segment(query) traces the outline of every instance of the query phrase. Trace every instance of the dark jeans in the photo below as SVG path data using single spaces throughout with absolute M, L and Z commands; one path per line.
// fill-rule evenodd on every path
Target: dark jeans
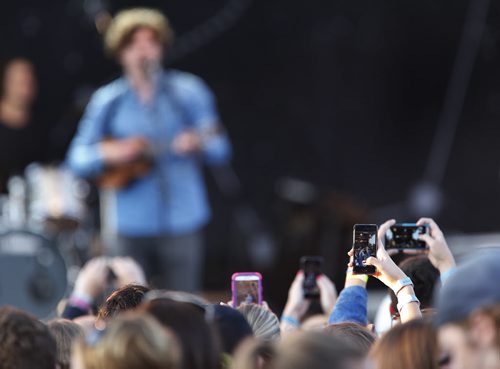
M 177 236 L 145 237 L 131 237 L 119 236 L 113 254 L 120 256 L 129 256 L 135 259 L 144 269 L 147 278 L 153 287 L 158 288 L 191 292 L 195 292 L 200 291 L 204 252 L 202 232 L 198 231 L 193 233 Z

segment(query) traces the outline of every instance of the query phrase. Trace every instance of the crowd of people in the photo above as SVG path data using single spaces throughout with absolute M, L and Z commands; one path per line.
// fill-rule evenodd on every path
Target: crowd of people
M 391 327 L 381 335 L 367 317 L 367 275 L 352 274 L 353 251 L 348 252 L 345 285 L 338 295 L 335 286 L 326 275 L 318 275 L 319 301 L 324 313 L 317 315 L 308 314 L 312 299 L 305 298 L 303 288 L 304 272 L 299 271 L 290 287 L 287 302 L 279 319 L 266 303 L 235 306 L 231 303 L 207 301 L 193 293 L 155 289 L 149 286 L 142 268 L 130 257 L 100 257 L 90 260 L 81 271 L 69 299 L 61 302 L 58 318 L 43 322 L 25 312 L 9 307 L 0 308 L 0 367 L 7 369 L 52 369 L 56 368 L 93 369 L 216 369 L 220 368 L 249 369 L 393 369 L 489 369 L 500 368 L 500 289 L 496 283 L 500 276 L 500 250 L 494 249 L 479 251 L 458 267 L 441 230 L 432 219 L 424 218 L 418 222 L 430 225 L 430 234 L 421 236 L 428 248 L 419 255 L 409 255 L 398 267 L 384 247 L 383 236 L 395 220 L 380 225 L 376 257 L 367 258 L 366 264 L 377 266 L 374 276 L 387 286 L 393 301 L 382 313 L 392 318 Z
M 231 157 L 231 145 L 220 122 L 212 93 L 201 79 L 188 73 L 161 69 L 162 58 L 174 35 L 162 13 L 150 9 L 134 9 L 119 14 L 108 29 L 105 41 L 107 51 L 123 68 L 123 76 L 98 90 L 89 103 L 68 153 L 66 163 L 74 173 L 98 183 L 102 190 L 103 218 L 114 232 L 115 242 L 106 255 L 91 259 L 81 269 L 71 294 L 59 304 L 56 318 L 46 322 L 14 307 L 0 307 L 0 369 L 394 369 L 500 369 L 500 289 L 496 283 L 500 278 L 500 249 L 473 251 L 467 261 L 457 266 L 442 231 L 432 218 L 422 218 L 415 225 L 428 227 L 430 233 L 420 235 L 418 240 L 425 243 L 425 249 L 408 252 L 404 261 L 398 265 L 384 244 L 384 235 L 396 221 L 390 219 L 379 227 L 374 253 L 365 253 L 356 263 L 376 268 L 373 275 L 388 288 L 387 303 L 381 305 L 375 323 L 368 320 L 368 275 L 353 272 L 354 250 L 347 250 L 345 283 L 340 292 L 327 275 L 319 274 L 315 280 L 320 296 L 310 296 L 304 292 L 304 270 L 299 270 L 289 289 L 283 312 L 273 311 L 265 301 L 238 304 L 222 301 L 208 301 L 198 295 L 203 257 L 202 227 L 210 220 L 210 209 L 203 184 L 201 162 L 223 166 Z M 19 141 L 34 136 L 23 133 L 32 127 L 31 106 L 36 96 L 36 82 L 31 64 L 25 60 L 15 60 L 5 73 L 0 101 L 0 134 L 10 156 L 21 144 L 31 148 L 33 143 Z M 15 164 L 7 156 L 0 159 L 21 171 L 31 158 Z M 0 173 L 0 191 L 5 191 L 5 181 L 10 173 Z M 320 306 L 321 314 L 314 313 L 313 305 Z

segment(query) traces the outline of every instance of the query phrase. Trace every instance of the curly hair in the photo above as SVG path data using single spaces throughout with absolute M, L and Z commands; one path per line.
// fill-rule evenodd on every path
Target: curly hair
M 135 31 L 141 28 L 147 28 L 153 30 L 157 37 L 159 42 L 166 45 L 171 44 L 174 38 L 174 33 L 167 18 L 158 10 L 147 8 L 134 8 L 121 11 L 115 16 L 106 32 L 104 39 L 105 49 L 110 56 L 116 58 L 123 48 L 129 44 Z
M 2 369 L 54 369 L 56 365 L 56 342 L 45 325 L 34 317 L 18 309 L 11 307 L 1 307 L 0 312 L 0 365 Z

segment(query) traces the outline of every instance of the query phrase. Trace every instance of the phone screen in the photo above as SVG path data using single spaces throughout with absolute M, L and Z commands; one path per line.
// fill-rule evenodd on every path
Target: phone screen
M 354 251 L 353 272 L 355 274 L 374 274 L 376 270 L 374 266 L 364 265 L 364 261 L 371 256 L 376 257 L 377 243 L 377 231 L 378 229 L 376 225 L 362 224 L 354 225 L 353 246 Z
M 427 246 L 425 241 L 421 241 L 417 238 L 422 234 L 429 233 L 429 229 L 428 225 L 418 226 L 412 223 L 404 223 L 402 224 L 397 224 L 391 227 L 387 231 L 385 236 L 386 242 L 385 244 L 387 249 L 398 249 L 402 250 L 407 249 L 425 249 Z
M 261 283 L 261 278 L 257 275 L 235 275 L 233 278 L 233 306 L 236 307 L 240 306 L 242 304 L 262 304 Z
M 304 274 L 303 288 L 304 292 L 304 297 L 311 299 L 319 298 L 320 292 L 318 287 L 316 281 L 317 276 L 322 275 L 322 270 L 323 258 L 319 256 L 305 256 L 300 259 L 301 268 Z

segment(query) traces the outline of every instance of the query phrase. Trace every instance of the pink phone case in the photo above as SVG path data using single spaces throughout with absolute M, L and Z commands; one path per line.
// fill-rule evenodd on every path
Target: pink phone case
M 263 298 L 262 275 L 258 272 L 238 272 L 233 274 L 231 279 L 232 281 L 231 285 L 232 295 L 232 303 L 234 308 L 236 308 L 237 298 L 236 283 L 236 277 L 241 276 L 254 276 L 258 277 L 258 305 L 262 305 Z

